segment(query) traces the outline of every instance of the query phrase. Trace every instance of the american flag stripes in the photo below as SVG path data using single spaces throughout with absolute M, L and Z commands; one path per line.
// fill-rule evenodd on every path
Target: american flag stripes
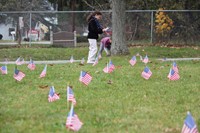
M 143 63 L 147 64 L 149 61 L 148 56 L 146 55 L 143 60 Z
M 17 69 L 18 68 L 15 68 L 13 78 L 17 80 L 17 81 L 21 81 L 25 76 L 25 74 Z
M 71 88 L 68 86 L 67 89 L 67 101 L 74 103 L 72 104 L 75 105 L 76 105 L 76 100 L 74 96 L 74 94 Z
M 106 73 L 110 73 L 114 71 L 115 67 L 113 63 L 112 62 L 111 60 L 108 65 L 107 63 L 107 66 L 102 70 Z
M 68 114 L 66 122 L 66 128 L 67 128 L 73 131 L 77 131 L 80 130 L 83 124 L 79 119 L 78 117 L 74 112 L 73 103 L 71 106 L 70 112 Z
M 1 67 L 0 66 L 0 70 L 3 75 L 7 74 L 7 66 L 6 65 Z
M 27 67 L 31 70 L 35 70 L 36 66 L 32 59 L 30 59 L 30 61 Z
M 134 56 L 130 59 L 132 60 L 129 60 L 129 62 L 133 67 L 135 65 L 137 60 L 136 61 L 136 56 Z
M 79 79 L 79 81 L 86 85 L 87 85 L 91 82 L 92 78 L 92 76 L 88 73 L 84 71 L 81 71 Z
M 176 62 L 173 62 L 172 67 L 172 68 L 177 74 L 179 72 L 178 69 Z
M 59 96 L 56 92 L 55 94 L 55 91 L 54 86 L 51 86 L 50 89 L 48 97 L 48 101 L 51 102 L 55 101 L 61 98 Z
M 171 80 L 179 80 L 180 77 L 179 74 L 172 69 L 170 69 L 170 71 L 168 75 L 168 78 Z
M 15 61 L 16 65 L 20 65 L 24 64 L 24 60 L 23 58 L 21 62 L 21 57 L 20 57 Z
M 180 133 L 198 133 L 198 129 L 192 116 L 189 111 L 187 115 L 187 116 L 184 122 L 183 129 L 182 127 L 182 132 Z
M 145 68 L 141 75 L 143 78 L 147 80 L 151 77 L 152 73 L 148 67 L 145 67 Z
M 46 64 L 43 70 L 40 75 L 40 78 L 42 78 L 46 76 L 47 66 Z

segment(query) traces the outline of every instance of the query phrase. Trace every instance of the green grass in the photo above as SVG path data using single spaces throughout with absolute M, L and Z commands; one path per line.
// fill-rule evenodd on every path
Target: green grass
M 25 73 L 26 77 L 21 82 L 17 82 L 12 78 L 13 74 L 14 65 L 8 65 L 8 75 L 0 75 L 0 82 L 1 86 L 0 91 L 0 132 L 17 132 L 21 133 L 26 132 L 70 132 L 65 128 L 66 116 L 69 111 L 66 100 L 66 87 L 69 81 L 73 88 L 77 102 L 75 110 L 81 120 L 84 124 L 80 131 L 82 133 L 94 133 L 98 132 L 113 133 L 117 132 L 122 133 L 130 132 L 131 133 L 180 133 L 187 111 L 191 111 L 199 128 L 200 126 L 200 117 L 199 113 L 200 107 L 199 100 L 200 102 L 200 80 L 199 75 L 200 61 L 177 61 L 179 68 L 181 79 L 177 81 L 169 81 L 167 78 L 171 62 L 162 62 L 156 61 L 156 57 L 200 57 L 199 49 L 187 48 L 177 49 L 154 47 L 130 48 L 131 55 L 125 56 L 116 56 L 111 58 L 117 69 L 111 74 L 103 74 L 102 70 L 109 58 L 104 56 L 97 66 L 93 67 L 87 64 L 81 67 L 78 63 L 67 64 L 48 65 L 47 72 L 47 76 L 43 79 L 38 78 L 40 73 L 45 65 L 37 65 L 36 71 L 30 71 L 25 65 L 17 67 Z M 63 48 L 43 48 L 39 49 L 33 48 L 24 48 L 14 49 L 0 49 L 0 56 L 3 61 L 4 54 L 11 60 L 15 60 L 19 54 L 27 59 L 31 55 L 34 60 L 38 60 L 69 59 L 72 54 L 76 59 L 80 59 L 87 56 L 88 48 L 69 49 Z M 132 68 L 128 62 L 132 55 L 138 52 L 144 55 L 147 52 L 152 62 L 148 64 L 153 74 L 149 80 L 145 80 L 141 77 L 141 73 L 144 68 L 144 64 L 138 60 L 137 64 Z M 79 75 L 81 70 L 89 71 L 93 78 L 89 86 L 85 86 L 78 81 Z M 47 96 L 51 85 L 54 85 L 56 92 L 60 92 L 61 99 L 52 103 L 48 103 Z M 50 87 L 47 88 L 39 88 L 46 85 Z M 107 83 L 110 79 L 113 83 L 111 84 Z

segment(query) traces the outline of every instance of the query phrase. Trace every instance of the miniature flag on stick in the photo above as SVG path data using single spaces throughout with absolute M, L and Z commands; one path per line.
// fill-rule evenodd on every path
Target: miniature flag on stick
M 20 65 L 24 64 L 24 60 L 23 58 L 21 62 L 21 57 L 20 57 L 15 61 L 16 63 L 16 65 Z
M 74 61 L 73 55 L 72 57 L 71 55 L 70 62 L 71 63 L 75 62 Z
M 173 62 L 172 67 L 172 68 L 176 73 L 180 73 L 179 72 L 176 62 Z
M 74 92 L 73 94 L 72 87 L 71 89 L 68 85 L 67 90 L 67 101 L 72 102 L 74 106 L 75 104 L 76 106 L 76 100 L 74 96 Z
M 171 80 L 179 80 L 180 77 L 179 74 L 172 69 L 170 69 L 170 71 L 167 77 Z
M 55 93 L 55 91 L 54 86 L 51 86 L 50 89 L 48 97 L 48 101 L 51 102 L 55 101 L 59 99 L 60 99 L 59 94 Z
M 145 67 L 145 68 L 141 75 L 143 78 L 147 80 L 151 77 L 152 73 L 148 67 Z
M 17 80 L 17 81 L 21 81 L 25 76 L 25 74 L 17 69 L 18 68 L 15 68 L 13 78 Z
M 143 58 L 140 54 L 140 61 L 143 61 Z
M 35 70 L 36 66 L 32 59 L 30 59 L 30 61 L 27 67 L 31 70 Z
M 95 61 L 92 66 L 96 66 L 98 63 L 98 57 L 96 57 Z
M 86 85 L 87 85 L 91 82 L 92 78 L 92 76 L 88 73 L 84 71 L 81 71 L 79 79 L 79 81 Z
M 7 66 L 6 65 L 1 67 L 0 66 L 0 70 L 2 74 L 3 75 L 7 74 Z
M 79 131 L 81 128 L 83 124 L 79 119 L 78 117 L 74 112 L 73 103 L 71 106 L 70 112 L 68 114 L 66 122 L 66 128 L 67 128 L 73 131 Z
M 143 63 L 147 64 L 149 61 L 148 56 L 146 55 L 143 60 Z
M 129 62 L 133 67 L 135 65 L 137 60 L 136 61 L 136 56 L 133 56 L 131 60 Z
M 102 70 L 106 73 L 110 73 L 114 71 L 115 67 L 111 60 L 110 61 L 108 65 L 107 63 L 107 66 Z
M 187 115 L 187 116 L 184 122 L 183 129 L 182 127 L 182 132 L 180 133 L 198 133 L 198 129 L 196 124 L 191 114 L 190 113 L 189 111 Z
M 42 78 L 46 76 L 47 66 L 46 64 L 43 70 L 40 75 L 40 78 Z
M 81 64 L 84 64 L 85 63 L 85 59 L 83 58 L 82 57 Z

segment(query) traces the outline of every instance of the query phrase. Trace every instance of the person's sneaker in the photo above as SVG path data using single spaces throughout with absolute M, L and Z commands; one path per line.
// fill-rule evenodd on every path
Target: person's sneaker
M 94 64 L 95 61 L 87 61 L 87 64 Z

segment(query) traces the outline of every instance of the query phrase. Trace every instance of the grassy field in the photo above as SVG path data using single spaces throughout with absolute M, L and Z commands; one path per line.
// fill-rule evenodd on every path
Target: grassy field
M 136 47 L 130 49 L 130 55 L 125 56 L 105 57 L 105 55 L 96 67 L 86 64 L 82 67 L 79 63 L 48 65 L 47 72 L 47 76 L 43 79 L 38 78 L 44 66 L 45 65 L 37 65 L 35 71 L 29 71 L 26 65 L 19 66 L 18 69 L 24 72 L 26 76 L 21 82 L 17 82 L 12 78 L 13 74 L 14 65 L 8 65 L 8 75 L 0 75 L 0 82 L 1 86 L 0 91 L 0 132 L 4 133 L 11 132 L 24 133 L 43 132 L 52 133 L 69 132 L 65 127 L 66 118 L 68 111 L 66 97 L 66 88 L 68 83 L 73 86 L 73 90 L 77 101 L 77 105 L 74 110 L 78 115 L 80 119 L 84 124 L 80 131 L 82 133 L 96 133 L 96 132 L 111 133 L 180 133 L 187 111 L 191 112 L 199 128 L 200 128 L 200 116 L 199 112 L 200 108 L 200 61 L 176 61 L 179 68 L 181 78 L 177 81 L 168 81 L 167 76 L 172 62 L 161 62 L 156 60 L 157 58 L 172 57 L 200 57 L 200 48 L 171 48 L 149 47 Z M 72 54 L 76 60 L 87 56 L 88 48 L 77 48 L 73 49 L 61 48 L 12 48 L 10 49 L 0 49 L 0 59 L 3 60 L 5 55 L 12 61 L 21 56 L 28 60 L 31 55 L 34 60 L 58 60 L 62 59 L 68 60 Z M 153 74 L 149 80 L 145 80 L 140 76 L 145 66 L 139 59 L 135 66 L 131 67 L 128 62 L 132 56 L 138 52 L 144 56 L 147 52 L 151 61 L 148 65 Z M 81 69 L 87 71 L 94 77 L 89 86 L 85 86 L 78 81 Z M 50 85 L 55 87 L 56 92 L 60 93 L 61 99 L 49 104 L 47 99 Z M 111 74 L 104 74 L 102 71 L 107 61 L 111 58 L 117 69 Z M 113 84 L 107 84 L 110 79 Z

